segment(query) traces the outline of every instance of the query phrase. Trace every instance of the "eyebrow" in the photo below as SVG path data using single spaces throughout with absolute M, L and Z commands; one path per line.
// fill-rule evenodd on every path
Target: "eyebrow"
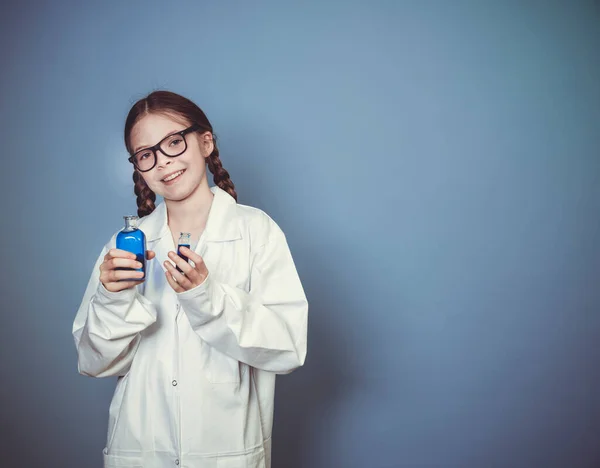
M 178 133 L 184 130 L 185 129 L 180 129 L 182 130 L 175 130 L 171 131 L 161 138 L 160 142 L 161 141 L 170 136 L 176 133 Z M 134 154 L 143 149 L 146 149 L 154 145 L 141 145 L 134 149 L 133 152 Z

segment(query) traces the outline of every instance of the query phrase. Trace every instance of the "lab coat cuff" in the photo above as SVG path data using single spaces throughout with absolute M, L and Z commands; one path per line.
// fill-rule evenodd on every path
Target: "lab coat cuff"
M 213 318 L 211 312 L 211 297 L 214 283 L 210 272 L 201 284 L 191 289 L 178 293 L 177 294 L 180 303 L 193 325 L 199 326 L 210 321 Z
M 128 304 L 132 302 L 135 296 L 136 292 L 136 288 L 130 288 L 116 292 L 113 292 L 106 289 L 102 282 L 99 282 L 99 285 L 97 289 L 97 300 L 103 304 L 109 303 L 122 305 L 123 304 Z
M 97 292 L 93 301 L 97 305 L 101 306 L 104 310 L 108 310 L 115 316 L 128 323 L 141 323 L 146 327 L 153 323 L 157 320 L 157 309 L 149 299 L 138 293 L 136 287 L 126 289 L 121 291 L 115 292 L 108 291 L 101 282 L 97 288 Z

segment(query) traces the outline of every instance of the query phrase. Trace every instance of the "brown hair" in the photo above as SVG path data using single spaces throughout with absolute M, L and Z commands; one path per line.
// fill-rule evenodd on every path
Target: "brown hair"
M 160 90 L 151 93 L 134 104 L 128 114 L 126 120 L 124 133 L 125 145 L 129 154 L 133 154 L 130 139 L 132 129 L 139 119 L 148 114 L 157 113 L 179 116 L 188 121 L 190 125 L 197 123 L 200 127 L 200 131 L 208 131 L 213 132 L 212 126 L 204 113 L 195 103 L 184 97 L 170 91 Z M 219 157 L 219 152 L 216 142 L 216 137 L 213 133 L 214 149 L 207 159 L 209 169 L 213 176 L 214 183 L 233 197 L 237 202 L 237 196 L 234 185 L 228 173 L 224 168 Z M 153 212 L 155 207 L 156 194 L 149 188 L 138 170 L 134 168 L 133 176 L 134 184 L 134 191 L 137 197 L 138 216 L 143 217 Z

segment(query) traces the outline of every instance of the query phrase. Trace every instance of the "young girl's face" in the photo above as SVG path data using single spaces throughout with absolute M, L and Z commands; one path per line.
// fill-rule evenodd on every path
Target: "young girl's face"
M 211 153 L 213 149 L 212 132 L 191 132 L 184 136 L 187 143 L 187 148 L 184 153 L 176 157 L 168 157 L 160 151 L 156 151 L 156 166 L 149 171 L 140 173 L 146 183 L 152 191 L 168 200 L 182 200 L 188 197 L 198 186 L 206 176 L 206 159 Z M 148 114 L 141 118 L 134 126 L 131 133 L 130 142 L 134 153 L 141 149 L 151 147 L 169 135 L 187 128 L 192 125 L 181 118 L 173 117 L 162 114 Z M 174 179 L 170 180 L 164 180 L 177 173 L 181 174 Z

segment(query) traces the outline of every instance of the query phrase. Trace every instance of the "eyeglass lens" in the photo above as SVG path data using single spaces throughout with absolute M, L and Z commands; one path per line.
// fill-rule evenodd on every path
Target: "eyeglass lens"
M 171 135 L 165 139 L 160 144 L 160 148 L 166 155 L 174 157 L 174 156 L 178 156 L 186 150 L 186 144 L 185 137 L 179 134 Z M 134 155 L 136 165 L 141 171 L 150 170 L 155 164 L 156 155 L 152 150 L 144 149 Z

